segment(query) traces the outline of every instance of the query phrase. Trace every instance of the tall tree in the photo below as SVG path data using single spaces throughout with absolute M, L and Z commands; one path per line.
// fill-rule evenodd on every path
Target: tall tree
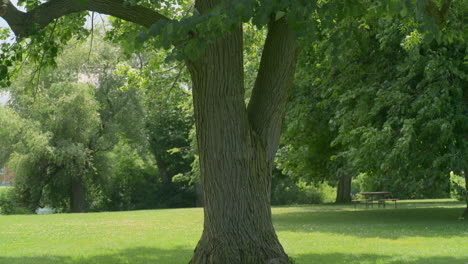
M 149 33 L 140 35 L 140 40 L 156 34 L 164 47 L 176 46 L 174 58 L 184 60 L 190 73 L 193 86 L 193 102 L 202 182 L 204 189 L 204 230 L 191 261 L 192 264 L 207 263 L 291 263 L 276 236 L 272 223 L 269 201 L 273 161 L 278 145 L 282 122 L 284 116 L 288 90 L 292 83 L 298 49 L 297 35 L 293 28 L 300 28 L 302 18 L 311 15 L 311 8 L 323 7 L 327 13 L 348 14 L 348 8 L 357 5 L 360 12 L 358 1 L 319 1 L 320 6 L 314 1 L 298 1 L 245 0 L 241 1 L 195 0 L 193 15 L 172 21 L 168 16 L 177 17 L 181 12 L 170 13 L 175 9 L 170 0 L 166 3 L 147 1 L 126 2 L 119 0 L 92 0 L 88 1 L 52 0 L 41 4 L 27 2 L 31 9 L 26 13 L 21 12 L 9 2 L 1 8 L 1 13 L 17 36 L 27 37 L 60 17 L 73 13 L 87 10 L 108 14 L 150 28 Z M 252 19 L 258 26 L 267 25 L 268 31 L 258 72 L 249 103 L 245 105 L 243 23 Z M 168 11 L 166 16 L 154 10 L 158 9 Z M 384 10 L 388 5 L 382 4 Z
M 204 187 L 205 225 L 202 237 L 190 263 L 289 263 L 288 258 L 277 238 L 272 223 L 269 201 L 272 163 L 277 148 L 287 97 L 287 91 L 292 82 L 297 50 L 296 35 L 288 25 L 285 18 L 271 20 L 258 75 L 249 105 L 245 106 L 244 97 L 243 41 L 241 19 L 234 17 L 222 35 L 206 44 L 206 48 L 196 57 L 185 60 L 191 75 L 193 86 L 193 98 L 202 183 Z M 37 6 L 26 13 L 19 11 L 9 1 L 3 15 L 17 36 L 26 37 L 35 31 L 36 26 L 45 27 L 56 18 L 72 13 L 87 10 L 109 14 L 148 27 L 161 20 L 170 20 L 150 8 L 137 5 L 125 5 L 120 1 L 90 1 L 83 4 L 73 1 L 53 0 Z M 220 23 L 223 16 L 213 16 L 221 7 L 224 11 L 233 9 L 220 1 L 200 1 L 195 2 L 195 8 L 201 17 L 208 19 L 214 17 L 214 22 Z M 185 37 L 198 34 L 191 30 Z M 267 21 L 270 14 L 266 13 Z
M 314 173 L 327 174 L 316 167 L 326 168 L 325 164 L 334 165 L 328 174 L 343 172 L 338 187 L 338 195 L 346 193 L 349 200 L 349 172 L 365 172 L 371 190 L 381 189 L 391 190 L 399 197 L 419 198 L 426 197 L 440 197 L 448 194 L 448 169 L 452 168 L 458 172 L 463 171 L 466 163 L 466 141 L 463 135 L 466 134 L 466 91 L 463 87 L 466 79 L 463 55 L 466 49 L 465 32 L 461 31 L 463 21 L 462 17 L 466 9 L 460 1 L 441 1 L 438 6 L 431 2 L 427 3 L 428 16 L 437 16 L 432 24 L 418 23 L 417 18 L 400 15 L 411 11 L 404 8 L 397 16 L 367 16 L 360 20 L 345 18 L 337 19 L 334 27 L 324 27 L 320 23 L 314 40 L 304 44 L 298 72 L 298 81 L 292 97 L 293 102 L 287 115 L 291 117 L 284 138 L 286 143 L 282 166 L 295 174 L 310 177 Z
M 86 183 L 89 173 L 92 168 L 92 155 L 87 146 L 89 140 L 99 127 L 99 119 L 97 113 L 97 104 L 93 97 L 93 89 L 86 85 L 75 86 L 65 83 L 51 85 L 46 93 L 37 94 L 34 98 L 29 97 L 27 110 L 21 111 L 20 115 L 27 114 L 23 118 L 23 123 L 30 123 L 38 133 L 24 133 L 14 144 L 13 151 L 7 165 L 12 168 L 16 175 L 15 189 L 32 210 L 45 203 L 55 207 L 69 209 L 74 212 L 83 212 L 86 208 Z M 27 104 L 24 96 L 21 102 Z M 43 142 L 36 142 L 39 138 Z M 26 105 L 15 105 L 22 107 Z
M 45 143 L 50 151 L 38 151 L 31 145 L 27 148 L 13 148 L 17 155 L 9 162 L 17 164 L 17 191 L 29 194 L 24 199 L 33 209 L 46 205 L 74 212 L 81 212 L 87 210 L 90 191 L 90 187 L 96 188 L 103 185 L 99 169 L 105 162 L 105 153 L 113 149 L 119 140 L 123 138 L 134 145 L 145 145 L 143 114 L 141 97 L 136 89 L 120 89 L 123 85 L 123 79 L 112 74 L 119 57 L 119 52 L 111 46 L 99 40 L 94 40 L 91 54 L 89 43 L 84 43 L 74 40 L 64 47 L 64 53 L 56 59 L 58 68 L 42 67 L 40 75 L 31 84 L 31 76 L 35 76 L 36 70 L 31 68 L 31 63 L 26 61 L 22 72 L 8 88 L 11 95 L 10 106 L 27 122 L 38 123 L 41 131 L 50 137 Z M 77 82 L 89 82 L 97 85 L 76 85 Z
M 155 159 L 161 181 L 165 185 L 171 185 L 173 176 L 190 172 L 193 156 L 190 151 L 190 141 L 189 134 L 194 125 L 193 114 L 193 107 L 191 107 L 191 90 L 188 73 L 183 63 L 177 62 L 164 63 L 166 57 L 170 52 L 163 50 L 153 50 L 137 49 L 133 47 L 126 51 L 132 59 L 124 66 L 120 66 L 116 74 L 126 80 L 123 89 L 135 89 L 144 94 L 145 116 L 144 120 L 147 132 L 147 140 L 149 144 L 149 149 Z M 132 45 L 133 40 L 128 41 L 123 30 L 119 33 L 109 34 L 111 39 L 124 45 Z
M 336 132 L 330 142 L 337 151 L 334 155 L 346 161 L 349 169 L 367 173 L 368 184 L 373 190 L 380 189 L 392 190 L 398 197 L 419 198 L 448 196 L 448 172 L 450 168 L 459 173 L 465 170 L 467 145 L 466 106 L 466 66 L 463 55 L 466 51 L 466 31 L 461 30 L 466 7 L 460 1 L 442 1 L 437 13 L 446 19 L 432 24 L 435 28 L 427 28 L 428 24 L 418 24 L 416 19 L 402 16 L 386 17 L 369 17 L 363 20 L 337 20 L 335 28 L 321 28 L 318 41 L 307 45 L 303 54 L 308 67 L 301 67 L 299 73 L 307 79 L 312 96 L 292 107 L 308 107 L 315 110 L 320 105 L 329 112 L 327 126 Z M 301 131 L 301 124 L 290 124 L 297 130 Z M 313 96 L 319 96 L 320 104 L 313 104 L 316 100 Z M 451 5 L 450 12 L 445 14 L 447 4 Z M 430 4 L 426 8 L 433 9 L 434 5 Z M 293 137 L 296 142 L 301 140 Z M 321 126 L 315 126 L 319 131 Z

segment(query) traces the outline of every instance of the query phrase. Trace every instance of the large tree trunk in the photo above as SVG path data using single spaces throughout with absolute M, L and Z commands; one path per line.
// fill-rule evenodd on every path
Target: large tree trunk
M 350 203 L 351 201 L 351 184 L 352 178 L 349 174 L 345 173 L 343 173 L 340 178 L 338 183 L 337 192 L 336 203 Z
M 86 208 L 86 194 L 83 180 L 82 176 L 72 177 L 71 186 L 70 208 L 71 212 L 77 213 L 80 212 L 85 212 Z
M 277 237 L 272 223 L 270 204 L 271 172 L 274 154 L 277 150 L 281 125 L 284 114 L 288 88 L 292 82 L 296 54 L 295 37 L 284 22 L 271 24 L 250 106 L 248 111 L 244 102 L 243 37 L 241 26 L 209 46 L 201 57 L 188 63 L 193 83 L 193 96 L 201 174 L 201 179 L 204 195 L 204 230 L 190 264 L 285 264 L 290 262 Z M 202 6 L 198 0 L 197 10 L 203 10 L 210 6 Z

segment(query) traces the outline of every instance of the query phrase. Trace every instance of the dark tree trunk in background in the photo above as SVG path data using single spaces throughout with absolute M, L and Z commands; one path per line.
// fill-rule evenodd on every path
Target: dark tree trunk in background
M 156 162 L 159 172 L 161 180 L 163 184 L 170 184 L 172 181 L 172 176 L 168 169 L 166 164 L 165 163 L 162 159 L 156 157 Z
M 86 208 L 86 193 L 83 181 L 83 179 L 81 176 L 77 176 L 72 178 L 71 185 L 71 191 L 70 208 L 71 212 L 77 213 L 81 212 L 85 212 Z
M 466 207 L 462 216 L 466 219 L 468 220 L 468 177 L 466 176 L 466 172 L 463 176 L 465 177 L 465 197 L 466 205 L 467 207 Z
M 244 100 L 243 38 L 241 27 L 210 45 L 199 59 L 188 63 L 193 83 L 193 96 L 201 174 L 201 182 L 204 193 L 204 230 L 190 264 L 287 264 L 289 260 L 277 237 L 272 223 L 270 204 L 271 172 L 273 161 L 278 145 L 281 126 L 285 110 L 288 89 L 292 81 L 296 55 L 296 37 L 282 20 L 269 25 L 269 31 L 260 68 L 250 104 L 247 110 Z M 198 0 L 196 8 L 202 11 L 211 6 L 204 1 L 204 6 Z
M 337 192 L 336 203 L 347 203 L 351 202 L 351 184 L 352 178 L 349 174 L 345 173 L 343 173 L 340 178 L 338 183 Z

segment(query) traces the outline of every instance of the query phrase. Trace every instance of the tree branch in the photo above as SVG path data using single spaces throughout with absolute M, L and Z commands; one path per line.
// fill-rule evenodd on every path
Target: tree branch
M 289 27 L 284 19 L 269 23 L 269 30 L 262 56 L 259 70 L 248 108 L 249 121 L 252 128 L 260 138 L 267 150 L 268 159 L 271 166 L 278 147 L 281 128 L 284 117 L 289 89 L 292 85 L 295 69 L 297 53 L 298 53 L 297 36 Z
M 440 9 L 439 9 L 437 5 L 434 1 L 430 0 L 429 0 L 426 9 L 428 15 L 432 17 L 440 28 L 441 28 L 445 27 L 447 20 L 448 12 L 452 2 L 452 0 L 444 0 Z
M 19 10 L 8 0 L 2 0 L 6 3 L 0 6 L 0 14 L 7 22 L 17 37 L 26 37 L 33 33 L 36 27 L 43 28 L 53 21 L 53 20 L 68 14 L 85 11 L 92 11 L 113 16 L 148 28 L 153 24 L 160 20 L 171 20 L 149 8 L 136 5 L 134 6 L 126 5 L 123 0 L 91 0 L 83 2 L 76 0 L 51 0 L 37 7 L 26 13 Z

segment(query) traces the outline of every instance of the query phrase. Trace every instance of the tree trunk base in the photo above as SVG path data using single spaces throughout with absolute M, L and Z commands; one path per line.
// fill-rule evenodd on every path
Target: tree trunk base
M 462 218 L 465 218 L 463 219 L 468 220 L 468 207 L 466 208 L 465 209 L 463 215 L 462 213 Z
M 196 249 L 193 257 L 189 264 L 291 264 L 290 260 L 282 248 L 279 248 L 266 245 L 262 246 L 250 246 L 237 247 L 234 245 L 227 243 L 223 243 L 216 245 L 203 245 L 204 243 L 200 241 Z
M 337 187 L 337 195 L 335 203 L 338 204 L 342 204 L 351 203 L 351 186 L 352 178 L 349 174 L 343 173 L 340 178 L 339 183 Z

